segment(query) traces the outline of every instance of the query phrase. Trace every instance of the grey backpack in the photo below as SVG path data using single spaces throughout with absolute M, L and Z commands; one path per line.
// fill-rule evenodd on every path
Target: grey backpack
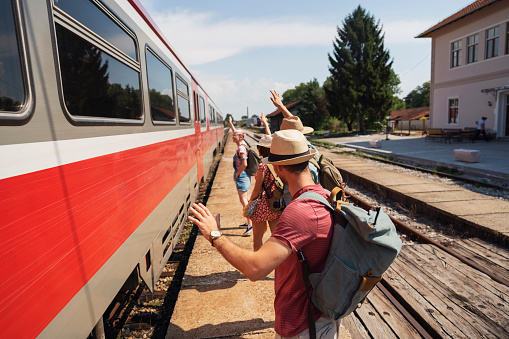
M 336 187 L 331 193 L 329 201 L 319 194 L 314 192 L 306 192 L 299 196 L 298 199 L 312 199 L 320 202 L 328 207 L 334 213 L 333 237 L 328 255 L 322 272 L 316 273 L 309 272 L 302 249 L 298 251 L 299 259 L 302 263 L 303 276 L 308 295 L 315 306 L 326 316 L 336 319 L 343 318 L 356 309 L 359 303 L 363 301 L 372 288 L 382 279 L 382 275 L 396 258 L 401 248 L 402 243 L 390 218 L 381 208 L 369 211 L 348 204 L 342 201 L 334 200 L 336 196 L 342 189 Z M 314 328 L 313 316 L 310 315 L 310 334 Z M 312 295 L 309 294 L 309 280 L 313 288 Z M 308 301 L 308 314 L 311 309 Z

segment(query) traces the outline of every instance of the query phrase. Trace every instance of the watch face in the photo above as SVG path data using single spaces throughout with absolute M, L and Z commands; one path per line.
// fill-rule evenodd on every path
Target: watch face
M 218 237 L 222 235 L 222 233 L 221 232 L 217 230 L 213 230 L 212 232 L 211 230 L 210 236 L 213 237 Z

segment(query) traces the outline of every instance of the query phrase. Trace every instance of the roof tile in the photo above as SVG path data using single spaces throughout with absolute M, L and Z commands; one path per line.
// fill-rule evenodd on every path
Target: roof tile
M 430 33 L 465 16 L 470 14 L 477 10 L 478 10 L 485 6 L 500 0 L 477 0 L 454 14 L 441 21 L 424 32 L 417 36 L 418 38 L 423 37 L 431 37 Z

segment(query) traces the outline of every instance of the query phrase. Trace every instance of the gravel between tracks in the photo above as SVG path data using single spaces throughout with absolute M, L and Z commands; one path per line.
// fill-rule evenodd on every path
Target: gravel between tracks
M 400 173 L 408 174 L 420 177 L 425 179 L 434 181 L 458 187 L 461 187 L 467 190 L 504 200 L 509 200 L 509 190 L 499 190 L 492 188 L 477 186 L 462 182 L 458 182 L 454 180 L 436 175 L 402 167 L 384 163 L 369 159 L 343 153 L 341 154 L 376 165 Z M 481 181 L 501 186 L 507 184 L 504 182 L 498 182 L 492 179 L 480 178 L 472 176 L 463 175 L 464 177 Z
M 437 220 L 419 214 L 419 211 L 409 209 L 398 203 L 391 201 L 386 201 L 386 199 L 378 194 L 353 183 L 347 183 L 346 190 L 350 193 L 357 196 L 371 205 L 376 206 L 382 206 L 387 214 L 408 225 L 439 242 L 443 243 L 450 242 L 463 235 L 454 229 L 452 225 L 443 223 Z M 509 200 L 509 191 L 483 187 L 478 187 L 474 185 L 456 181 L 436 175 L 376 161 L 349 154 L 343 153 L 341 154 L 353 158 L 396 172 L 413 175 L 429 180 L 461 188 L 503 200 Z M 414 242 L 406 238 L 406 235 L 401 235 L 407 245 Z M 480 178 L 473 178 L 478 180 Z

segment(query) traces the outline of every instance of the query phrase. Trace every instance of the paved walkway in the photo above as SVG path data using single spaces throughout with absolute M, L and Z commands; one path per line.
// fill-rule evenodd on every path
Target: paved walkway
M 371 153 L 391 156 L 409 160 L 413 159 L 421 162 L 427 162 L 431 165 L 452 165 L 457 168 L 464 170 L 473 169 L 477 171 L 481 171 L 488 176 L 497 176 L 509 180 L 509 142 L 494 140 L 488 143 L 484 141 L 478 141 L 475 143 L 465 141 L 461 142 L 455 141 L 445 143 L 431 140 L 427 141 L 420 136 L 416 137 L 400 136 L 389 135 L 390 140 L 386 140 L 386 135 L 376 134 L 378 135 L 354 137 L 333 138 L 321 139 L 320 140 L 338 144 L 357 149 L 361 149 Z M 481 158 L 479 163 L 469 163 L 456 161 L 454 155 L 454 149 L 460 149 L 479 150 L 481 154 Z M 369 140 L 382 140 L 382 145 L 380 149 L 370 148 Z
M 179 295 L 166 337 L 167 339 L 224 338 L 274 338 L 274 272 L 259 282 L 251 282 L 224 259 L 200 233 L 197 238 L 188 264 Z M 242 215 L 242 209 L 233 180 L 232 158 L 236 148 L 229 138 L 225 146 L 225 151 L 217 172 L 207 204 L 212 213 L 221 213 L 221 231 L 239 246 L 252 250 L 252 237 L 241 237 L 245 230 L 237 227 L 246 220 Z M 342 329 L 341 339 L 349 339 L 350 335 L 346 329 Z M 270 229 L 265 236 L 265 241 L 270 235 Z

